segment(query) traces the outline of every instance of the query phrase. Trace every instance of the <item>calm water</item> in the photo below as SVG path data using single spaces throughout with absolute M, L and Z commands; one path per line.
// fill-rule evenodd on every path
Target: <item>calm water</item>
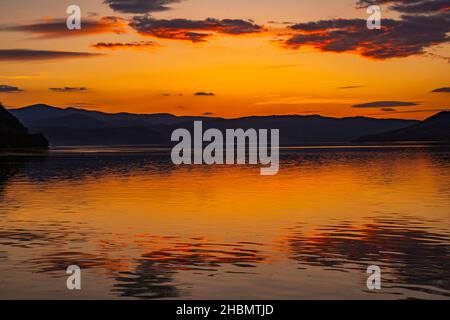
M 450 298 L 450 148 L 412 146 L 408 147 L 338 148 L 304 148 L 283 150 L 279 175 L 259 176 L 259 168 L 252 166 L 172 166 L 168 151 L 130 148 L 52 150 L 46 155 L 0 155 L 0 298 L 63 299 L 97 298 L 146 299 L 161 298 L 214 299 L 219 298 L 246 299 L 301 299 L 316 298 L 333 299 L 356 298 L 361 299 Z M 82 291 L 66 290 L 66 267 L 73 264 L 82 267 Z M 382 289 L 375 292 L 366 288 L 366 267 L 372 264 L 380 265 L 382 272 Z

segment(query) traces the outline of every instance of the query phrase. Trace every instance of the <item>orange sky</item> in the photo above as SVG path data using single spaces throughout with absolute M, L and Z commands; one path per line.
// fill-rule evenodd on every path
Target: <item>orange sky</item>
M 19 92 L 0 92 L 0 99 L 7 107 L 19 107 L 36 103 L 45 103 L 61 107 L 76 106 L 88 109 L 115 112 L 123 111 L 141 113 L 168 112 L 179 115 L 194 115 L 209 114 L 227 117 L 270 114 L 317 114 L 340 117 L 358 115 L 422 119 L 442 109 L 449 109 L 449 93 L 430 93 L 435 89 L 450 86 L 449 47 L 448 41 L 424 46 L 422 52 L 384 59 L 364 56 L 358 50 L 366 45 L 362 39 L 357 50 L 348 50 L 338 53 L 314 46 L 312 42 L 299 48 L 286 48 L 285 41 L 299 32 L 289 27 L 297 23 L 321 20 L 344 19 L 366 19 L 368 15 L 365 10 L 356 8 L 356 0 L 344 1 L 263 0 L 255 2 L 204 0 L 189 0 L 172 3 L 168 0 L 170 10 L 150 12 L 151 18 L 159 21 L 177 18 L 204 23 L 208 17 L 222 21 L 219 26 L 209 26 L 205 29 L 177 29 L 176 32 L 200 33 L 208 35 L 203 42 L 168 39 L 164 28 L 164 36 L 140 32 L 128 24 L 131 19 L 142 14 L 114 10 L 101 0 L 76 2 L 82 10 L 82 33 L 65 30 L 54 32 L 38 32 L 40 27 L 66 17 L 66 9 L 73 1 L 18 1 L 1 4 L 0 21 L 0 85 L 19 87 Z M 100 54 L 91 57 L 21 60 L 1 57 L 1 51 L 13 49 L 81 52 Z M 257 32 L 226 32 L 223 19 L 250 20 L 261 29 Z M 407 102 L 411 105 L 395 106 L 356 108 L 351 106 L 379 101 Z M 87 21 L 98 21 L 107 16 L 121 17 L 113 23 L 108 22 L 95 28 L 83 27 Z M 389 10 L 387 5 L 382 7 L 383 19 L 401 20 L 401 13 Z M 126 44 L 115 49 L 92 47 L 99 42 L 113 44 Z M 86 89 L 63 92 L 48 88 L 85 87 Z M 215 95 L 194 95 L 198 91 Z M 16 26 L 31 26 L 21 30 Z

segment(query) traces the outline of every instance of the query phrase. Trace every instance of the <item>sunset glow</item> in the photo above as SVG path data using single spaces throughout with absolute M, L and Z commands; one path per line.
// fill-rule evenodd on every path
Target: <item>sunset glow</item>
M 336 117 L 357 116 L 422 119 L 449 107 L 448 93 L 431 92 L 435 89 L 448 86 L 450 70 L 448 61 L 449 45 L 444 33 L 449 32 L 447 9 L 441 8 L 441 18 L 448 23 L 435 22 L 440 25 L 444 39 L 433 33 L 434 40 L 399 48 L 397 34 L 408 27 L 408 21 L 401 17 L 403 13 L 389 8 L 389 0 L 382 8 L 383 30 L 367 30 L 358 21 L 365 21 L 369 15 L 354 0 L 313 2 L 300 0 L 260 1 L 255 2 L 203 0 L 169 1 L 163 9 L 121 8 L 99 1 L 77 0 L 82 12 L 82 30 L 68 31 L 65 26 L 66 8 L 72 2 L 43 0 L 31 2 L 19 0 L 2 4 L 0 15 L 0 84 L 20 88 L 15 92 L 0 91 L 0 101 L 9 108 L 17 108 L 37 103 L 110 112 L 157 113 L 171 113 L 177 115 L 207 115 L 223 117 L 283 114 L 317 114 Z M 355 31 L 365 40 L 351 48 L 330 49 L 333 30 L 307 23 L 323 20 L 322 25 L 334 23 L 332 19 L 339 19 L 342 33 L 351 32 L 348 39 L 356 39 Z M 352 106 L 379 101 L 397 101 L 414 103 L 409 106 L 358 108 Z M 80 53 L 85 55 L 23 53 L 11 52 L 16 49 L 42 51 Z M 83 88 L 87 90 L 49 90 L 49 88 Z M 375 48 L 382 48 L 384 55 L 371 53 Z M 422 28 L 423 38 L 432 35 Z M 345 39 L 336 39 L 336 45 L 345 43 Z M 195 95 L 199 92 L 214 93 L 210 95 Z M 147 17 L 140 10 L 150 10 Z M 377 32 L 387 32 L 372 39 Z

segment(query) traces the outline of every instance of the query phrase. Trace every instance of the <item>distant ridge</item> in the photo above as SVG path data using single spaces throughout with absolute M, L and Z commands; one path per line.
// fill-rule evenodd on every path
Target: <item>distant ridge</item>
M 403 128 L 372 135 L 368 135 L 360 138 L 356 141 L 363 142 L 391 142 L 414 141 L 433 141 L 437 142 L 442 141 L 450 142 L 450 111 L 442 111 L 416 124 Z
M 26 125 L 31 127 L 42 126 L 41 121 L 46 120 L 44 127 L 58 125 L 59 116 L 68 119 L 72 116 L 80 117 L 80 115 L 91 118 L 111 127 L 123 127 L 141 125 L 170 124 L 174 124 L 195 119 L 202 119 L 207 117 L 178 117 L 172 114 L 167 113 L 145 114 L 136 114 L 124 112 L 114 113 L 109 113 L 98 111 L 87 110 L 79 108 L 62 108 L 51 106 L 44 104 L 37 104 L 15 109 L 8 110 L 17 117 Z
M 280 129 L 280 144 L 287 145 L 341 143 L 347 143 L 362 136 L 380 133 L 391 130 L 395 130 L 419 123 L 415 120 L 389 119 L 378 119 L 363 117 L 334 118 L 317 115 L 292 115 L 250 116 L 232 119 L 201 116 L 177 116 L 166 113 L 152 114 L 110 113 L 73 108 L 64 109 L 43 104 L 38 104 L 21 108 L 8 110 L 33 132 L 43 132 L 53 146 L 72 145 L 172 145 L 170 138 L 172 131 L 178 128 L 192 129 L 194 120 L 202 120 L 204 129 L 217 128 L 221 130 L 241 128 L 270 129 Z

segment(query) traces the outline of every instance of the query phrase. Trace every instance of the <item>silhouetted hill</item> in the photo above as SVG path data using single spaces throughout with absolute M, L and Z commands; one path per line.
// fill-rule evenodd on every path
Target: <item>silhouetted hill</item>
M 51 145 L 130 145 L 171 144 L 170 139 L 172 131 L 178 128 L 192 129 L 194 120 L 203 120 L 204 130 L 211 128 L 216 128 L 221 130 L 242 128 L 269 129 L 280 129 L 280 143 L 284 145 L 340 143 L 349 142 L 363 135 L 374 134 L 390 130 L 396 130 L 419 122 L 415 120 L 385 119 L 376 119 L 364 117 L 333 118 L 316 115 L 306 116 L 293 115 L 273 116 L 255 116 L 232 119 L 190 116 L 177 116 L 170 114 L 150 114 L 108 113 L 72 108 L 63 109 L 40 104 L 9 111 L 17 117 L 34 132 L 42 132 L 49 138 Z
M 372 135 L 364 136 L 357 140 L 361 142 L 388 142 L 411 141 L 450 141 L 450 111 L 443 111 L 419 123 L 404 128 Z
M 76 108 L 68 108 L 64 109 L 42 104 L 37 104 L 21 108 L 8 110 L 14 115 L 27 127 L 51 127 L 60 126 L 60 117 L 64 117 L 65 121 L 71 122 L 70 127 L 81 129 L 84 121 L 88 121 L 93 125 L 98 120 L 97 128 L 108 127 L 120 128 L 125 127 L 144 126 L 162 124 L 170 125 L 198 119 L 203 119 L 206 117 L 178 117 L 174 115 L 166 113 L 154 114 L 136 114 L 121 112 L 123 113 L 108 113 L 97 111 L 93 111 Z M 82 120 L 77 122 L 77 118 Z
M 44 147 L 48 147 L 48 142 L 44 136 L 40 134 L 29 134 L 28 129 L 21 124 L 18 119 L 5 110 L 3 106 L 0 103 L 0 148 L 14 148 L 33 147 L 40 148 Z

